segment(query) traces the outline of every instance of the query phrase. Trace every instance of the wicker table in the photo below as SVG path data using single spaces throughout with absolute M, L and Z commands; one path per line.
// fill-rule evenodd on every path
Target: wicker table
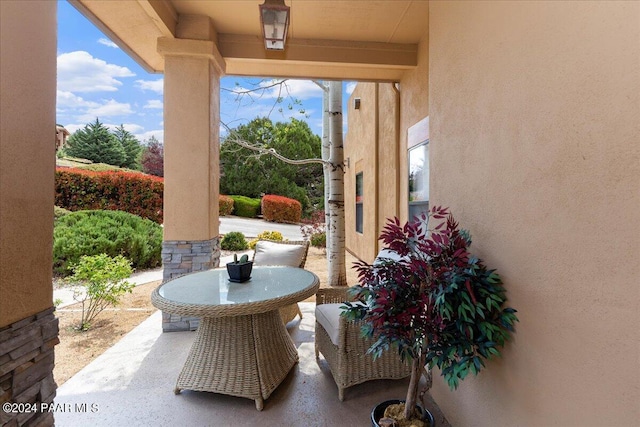
M 215 269 L 186 275 L 166 282 L 152 292 L 152 301 L 154 306 L 170 313 L 187 316 L 197 316 L 202 318 L 196 333 L 196 337 L 176 384 L 175 394 L 184 389 L 213 392 L 254 399 L 258 410 L 262 410 L 264 402 L 284 379 L 298 360 L 297 350 L 279 315 L 278 308 L 301 301 L 315 294 L 319 287 L 319 280 L 314 273 L 298 268 L 274 266 L 254 266 L 250 281 L 243 283 L 229 283 L 226 269 Z

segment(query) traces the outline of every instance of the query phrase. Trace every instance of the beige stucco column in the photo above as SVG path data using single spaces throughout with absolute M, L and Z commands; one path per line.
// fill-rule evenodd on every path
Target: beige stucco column
M 58 342 L 58 320 L 55 316 L 52 298 L 52 254 L 55 153 L 56 61 L 56 1 L 0 1 L 0 402 L 29 402 L 37 408 L 53 402 L 56 390 L 53 374 L 54 360 L 54 347 Z M 53 426 L 54 414 L 50 412 L 28 411 L 12 412 L 0 409 L 0 426 L 30 425 Z
M 187 23 L 183 22 L 182 34 L 192 38 L 162 38 L 158 40 L 158 49 L 165 57 L 164 98 L 164 233 L 163 252 L 164 280 L 191 272 L 209 269 L 218 265 L 220 253 L 218 207 L 219 183 L 219 78 L 224 70 L 224 64 L 212 40 L 207 40 L 213 33 L 207 18 L 190 17 Z M 193 329 L 198 325 L 196 320 L 176 317 L 165 314 L 163 321 L 164 331 Z M 194 26 L 205 31 L 192 31 Z

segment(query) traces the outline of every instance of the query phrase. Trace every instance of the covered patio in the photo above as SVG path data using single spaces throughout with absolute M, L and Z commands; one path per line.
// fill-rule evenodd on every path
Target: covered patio
M 287 326 L 297 348 L 300 360 L 284 381 L 266 401 L 264 411 L 257 411 L 252 400 L 213 393 L 184 391 L 178 395 L 174 395 L 175 382 L 196 334 L 187 332 L 163 334 L 161 327 L 161 313 L 157 312 L 59 388 L 54 403 L 61 410 L 55 414 L 56 424 L 60 426 L 87 425 L 98 426 L 133 425 L 248 426 L 365 426 L 374 405 L 386 400 L 400 398 L 405 394 L 409 379 L 399 380 L 377 380 L 347 388 L 344 402 L 338 401 L 338 391 L 323 356 L 317 363 L 314 354 L 314 303 L 300 303 L 304 319 L 291 321 Z M 427 395 L 427 407 L 434 414 L 438 427 L 448 427 L 448 423 L 433 400 Z M 81 406 L 86 404 L 86 410 L 80 412 L 74 409 Z
M 489 368 L 453 391 L 435 374 L 431 394 L 452 425 L 505 426 L 636 426 L 640 417 L 639 329 L 640 319 L 640 143 L 640 1 L 479 2 L 402 0 L 290 1 L 292 22 L 285 51 L 265 51 L 258 14 L 259 1 L 138 0 L 134 1 L 73 0 L 69 1 L 149 71 L 164 74 L 165 189 L 163 258 L 165 278 L 217 266 L 220 255 L 218 206 L 219 180 L 219 80 L 222 75 L 264 76 L 371 82 L 370 97 L 363 96 L 358 111 L 373 140 L 356 139 L 352 147 L 366 146 L 362 162 L 353 159 L 346 175 L 365 174 L 376 196 L 364 199 L 364 235 L 351 225 L 362 246 L 348 248 L 356 253 L 371 246 L 388 216 L 408 220 L 409 188 L 408 148 L 422 122 L 430 128 L 414 142 L 429 142 L 429 204 L 447 206 L 473 235 L 473 252 L 499 270 L 519 319 L 515 339 Z M 56 1 L 0 1 L 0 105 L 0 402 L 53 402 L 57 389 L 52 375 L 58 331 L 52 299 L 52 260 L 56 97 Z M 59 390 L 56 402 L 98 403 L 99 411 L 87 414 L 81 425 L 137 425 L 152 419 L 180 426 L 194 412 L 194 424 L 260 423 L 272 416 L 275 424 L 306 425 L 284 415 L 298 407 L 300 417 L 322 413 L 334 419 L 316 425 L 361 425 L 374 400 L 397 396 L 402 385 L 364 384 L 351 390 L 340 404 L 327 372 L 315 366 L 308 323 L 295 336 L 302 361 L 259 413 L 250 400 L 198 393 L 173 394 L 171 385 L 189 347 L 190 332 L 161 334 L 159 314 L 144 324 L 151 329 L 132 339 L 136 352 L 117 345 L 108 355 L 123 363 L 118 373 L 92 366 Z M 53 425 L 53 413 L 23 415 L 19 419 L 0 412 L 0 423 Z M 58 413 L 59 425 L 78 425 L 72 413 Z

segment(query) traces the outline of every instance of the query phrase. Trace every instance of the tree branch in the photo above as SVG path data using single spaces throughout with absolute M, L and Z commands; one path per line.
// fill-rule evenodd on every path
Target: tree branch
M 329 91 L 329 89 L 327 85 L 326 87 L 322 81 L 312 80 L 312 82 L 316 84 L 318 86 L 326 93 L 330 92 Z
M 255 151 L 262 155 L 271 155 L 286 163 L 295 165 L 314 164 L 331 164 L 327 161 L 316 158 L 295 160 L 297 159 L 290 159 L 280 154 L 273 148 L 267 148 L 255 145 L 241 139 L 241 138 L 234 136 L 231 130 L 227 127 L 230 136 L 224 141 L 228 142 L 232 142 L 250 150 Z M 223 126 L 227 126 L 223 124 Z

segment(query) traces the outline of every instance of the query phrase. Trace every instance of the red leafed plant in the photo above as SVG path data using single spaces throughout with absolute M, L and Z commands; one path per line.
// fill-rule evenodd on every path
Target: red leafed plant
M 262 197 L 261 204 L 261 209 L 265 220 L 283 223 L 299 223 L 301 219 L 302 209 L 301 205 L 299 201 L 282 196 L 274 195 L 266 195 Z
M 162 224 L 163 218 L 163 179 L 158 177 L 135 172 L 117 171 L 106 171 L 98 172 L 79 169 L 57 168 L 55 174 L 55 205 L 72 211 L 83 210 L 122 210 Z
M 417 400 L 420 377 L 427 372 L 424 367 L 438 367 L 451 389 L 455 389 L 469 372 L 476 374 L 485 366 L 484 360 L 500 354 L 499 350 L 510 337 L 517 319 L 514 309 L 504 306 L 506 298 L 500 277 L 494 270 L 488 270 L 481 260 L 468 252 L 471 241 L 469 233 L 458 228 L 458 224 L 445 207 L 434 207 L 428 213 L 402 226 L 397 218 L 389 220 L 379 238 L 387 249 L 396 253 L 401 260 L 381 259 L 372 265 L 362 262 L 356 264 L 361 284 L 352 288 L 353 295 L 363 304 L 347 304 L 343 315 L 352 320 L 361 320 L 363 332 L 376 340 L 369 350 L 375 357 L 390 349 L 395 349 L 402 359 L 412 362 L 412 373 L 406 399 L 405 416 L 409 418 Z

